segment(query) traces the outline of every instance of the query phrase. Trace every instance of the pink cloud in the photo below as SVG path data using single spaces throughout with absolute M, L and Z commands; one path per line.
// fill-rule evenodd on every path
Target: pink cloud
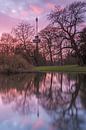
M 55 5 L 54 3 L 47 3 L 48 10 L 49 9 L 54 9 Z
M 39 15 L 42 14 L 44 12 L 43 8 L 40 7 L 35 5 L 31 5 L 30 7 L 33 13 L 34 11 L 34 13 Z
M 22 11 L 21 14 L 21 16 L 26 17 L 28 16 L 28 11 Z

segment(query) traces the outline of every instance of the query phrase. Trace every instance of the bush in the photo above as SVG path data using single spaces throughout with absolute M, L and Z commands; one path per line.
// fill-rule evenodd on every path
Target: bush
M 0 55 L 0 69 L 2 70 L 15 71 L 22 70 L 20 71 L 24 70 L 28 70 L 31 69 L 32 66 L 23 58 L 19 55 L 14 55 L 10 56 L 4 55 Z

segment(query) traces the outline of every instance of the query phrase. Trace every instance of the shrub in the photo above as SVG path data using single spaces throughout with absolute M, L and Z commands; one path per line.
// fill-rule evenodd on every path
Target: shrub
M 19 70 L 27 70 L 31 69 L 32 65 L 31 65 L 23 58 L 19 55 L 13 55 L 9 56 L 5 55 L 0 55 L 0 69 L 3 70 L 15 71 L 16 69 L 16 71 Z

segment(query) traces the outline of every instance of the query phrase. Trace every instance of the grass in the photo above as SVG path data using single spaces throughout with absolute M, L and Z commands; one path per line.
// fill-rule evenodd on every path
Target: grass
M 73 72 L 82 73 L 86 73 L 86 66 L 82 67 L 77 65 L 65 65 L 63 66 L 44 66 L 34 67 L 34 71 L 48 72 Z

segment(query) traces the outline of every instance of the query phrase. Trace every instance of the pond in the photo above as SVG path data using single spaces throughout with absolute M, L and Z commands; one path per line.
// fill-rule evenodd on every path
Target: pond
M 82 74 L 58 73 L 30 73 L 32 74 L 12 75 L 8 75 L 10 76 L 4 75 L 0 75 L 0 130 L 86 130 L 86 74 Z

